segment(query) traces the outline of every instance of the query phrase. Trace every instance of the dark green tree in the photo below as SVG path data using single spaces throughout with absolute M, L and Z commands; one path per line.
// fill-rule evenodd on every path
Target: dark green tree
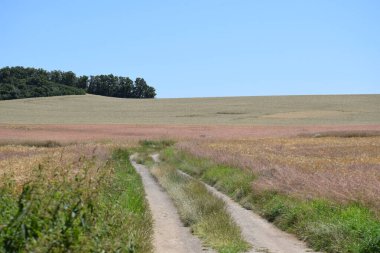
M 77 87 L 82 89 L 86 90 L 87 88 L 89 77 L 84 75 L 85 76 L 80 76 L 77 81 Z
M 65 72 L 58 70 L 48 72 L 42 69 L 18 67 L 5 67 L 0 69 L 0 100 L 20 98 L 48 96 L 71 95 L 77 94 L 78 95 L 87 93 L 108 96 L 124 98 L 154 98 L 156 95 L 155 89 L 147 84 L 143 78 L 136 78 L 135 83 L 128 77 L 117 76 L 111 75 L 83 76 L 77 77 L 75 73 L 71 71 Z
M 136 98 L 154 98 L 156 95 L 155 90 L 154 88 L 147 85 L 146 81 L 142 78 L 136 78 L 133 90 L 132 91 L 133 97 Z
M 76 84 L 77 79 L 76 74 L 71 71 L 67 71 L 69 72 L 63 72 L 62 75 L 62 81 L 61 83 L 65 85 L 71 86 L 75 86 Z

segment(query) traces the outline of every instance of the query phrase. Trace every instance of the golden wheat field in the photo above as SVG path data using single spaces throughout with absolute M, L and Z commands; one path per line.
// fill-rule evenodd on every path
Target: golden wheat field
M 0 146 L 0 186 L 6 182 L 13 182 L 15 190 L 20 190 L 24 184 L 32 181 L 41 176 L 47 180 L 52 180 L 59 176 L 68 179 L 72 179 L 76 176 L 86 173 L 90 176 L 86 178 L 94 178 L 98 177 L 96 170 L 104 165 L 109 158 L 112 150 L 116 147 L 132 147 L 136 145 L 136 142 L 126 142 L 117 145 L 112 143 L 87 143 L 53 147 L 46 147 L 38 146 L 42 142 L 28 142 L 9 145 Z

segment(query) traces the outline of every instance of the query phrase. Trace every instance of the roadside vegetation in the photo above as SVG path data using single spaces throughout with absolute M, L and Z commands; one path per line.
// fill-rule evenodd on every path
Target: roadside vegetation
M 129 162 L 129 152 L 125 149 L 116 149 L 112 151 L 107 147 L 96 144 L 86 144 L 61 147 L 45 147 L 9 145 L 0 147 L 5 155 L 0 158 L 1 181 L 0 186 L 0 252 L 152 252 L 152 221 L 144 195 L 144 191 L 141 180 Z
M 258 175 L 251 171 L 215 162 L 205 158 L 198 157 L 172 147 L 168 147 L 161 152 L 161 158 L 164 162 L 189 174 L 213 186 L 230 196 L 245 207 L 259 213 L 265 218 L 287 232 L 294 233 L 316 250 L 334 253 L 341 252 L 352 252 L 371 253 L 380 252 L 380 221 L 376 213 L 367 207 L 356 202 L 350 202 L 342 203 L 324 198 L 302 198 L 269 188 L 257 190 L 253 186 L 259 180 Z
M 221 140 L 189 141 L 177 143 L 177 147 L 192 154 L 197 157 L 207 158 L 216 163 L 223 164 L 249 171 L 256 175 L 257 179 L 252 186 L 255 191 L 262 191 L 271 190 L 302 199 L 320 198 L 343 204 L 352 203 L 358 203 L 369 208 L 380 216 L 380 138 L 374 131 L 349 131 L 347 132 L 318 132 L 315 137 L 297 137 L 257 138 L 237 140 Z
M 226 210 L 224 202 L 209 192 L 202 183 L 178 172 L 173 164 L 167 163 L 163 163 L 155 164 L 150 156 L 153 152 L 168 147 L 173 143 L 169 141 L 145 141 L 140 144 L 142 144 L 137 161 L 151 167 L 151 172 L 172 199 L 179 212 L 180 217 L 185 226 L 189 226 L 194 234 L 200 238 L 206 245 L 211 247 L 219 252 L 231 253 L 236 252 L 245 252 L 250 248 L 249 244 L 243 240 L 239 227 L 234 222 Z

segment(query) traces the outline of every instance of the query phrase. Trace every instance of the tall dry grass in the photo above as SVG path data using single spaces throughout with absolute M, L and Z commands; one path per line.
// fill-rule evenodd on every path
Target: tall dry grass
M 7 146 L 0 146 L 0 156 L 0 185 L 6 181 L 1 179 L 5 177 L 13 182 L 15 186 L 15 191 L 19 191 L 25 183 L 35 180 L 42 173 L 44 178 L 48 180 L 56 178 L 58 174 L 65 174 L 65 178 L 72 180 L 77 176 L 82 176 L 83 173 L 89 173 L 89 178 L 95 178 L 97 169 L 105 164 L 110 155 L 110 149 L 106 146 L 94 144 L 72 145 L 73 146 L 51 148 L 15 145 Z M 90 166 L 85 165 L 90 159 L 94 164 Z M 82 169 L 89 166 L 88 172 Z
M 63 146 L 65 145 L 58 143 L 55 145 L 47 147 L 39 144 L 51 142 L 44 142 L 29 141 L 25 142 L 10 142 L 0 146 L 0 185 L 5 182 L 4 178 L 10 179 L 14 184 L 16 190 L 20 190 L 24 184 L 35 179 L 37 174 L 36 172 L 38 167 L 42 168 L 42 172 L 47 179 L 55 177 L 59 173 L 65 173 L 71 178 L 83 172 L 84 163 L 89 160 L 94 163 L 87 173 L 94 178 L 96 173 L 96 169 L 103 166 L 108 160 L 113 149 L 118 148 L 127 148 L 136 146 L 138 142 L 111 143 L 113 142 L 101 143 L 97 142 L 81 143 Z
M 4 154 L 0 160 L 0 252 L 152 252 L 152 240 L 151 218 L 145 198 L 143 186 L 139 176 L 129 162 L 129 151 L 125 149 L 115 149 L 114 144 L 105 144 L 90 143 L 50 148 L 31 146 L 9 145 L 0 147 L 0 153 Z
M 346 138 L 332 137 L 316 138 L 306 137 L 284 138 L 272 138 L 232 141 L 190 141 L 177 144 L 179 148 L 199 157 L 206 157 L 218 162 L 253 171 L 259 176 L 252 186 L 256 191 L 273 190 L 305 199 L 314 198 L 325 198 L 344 203 L 351 202 L 358 202 L 379 212 L 380 208 L 380 136 L 363 138 Z

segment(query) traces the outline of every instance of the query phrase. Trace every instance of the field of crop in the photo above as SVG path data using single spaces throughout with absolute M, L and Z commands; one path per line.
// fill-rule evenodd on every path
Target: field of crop
M 154 152 L 168 148 L 162 155 L 168 166 L 152 172 L 167 172 L 168 168 L 178 168 L 228 194 L 242 205 L 256 211 L 281 228 L 305 240 L 316 249 L 332 252 L 376 252 L 380 247 L 379 233 L 380 223 L 380 95 L 302 96 L 176 99 L 133 100 L 88 95 L 0 101 L 0 243 L 5 251 L 39 251 L 51 247 L 58 252 L 70 250 L 77 252 L 103 248 L 108 251 L 152 252 L 152 222 L 147 205 L 141 180 L 129 162 L 129 155 L 135 151 L 140 139 L 168 139 L 176 141 L 175 148 L 169 147 L 172 143 L 148 151 Z M 183 195 L 174 202 L 187 203 Z M 188 224 L 197 234 L 196 225 Z M 239 242 L 236 247 L 247 248 Z M 149 152 L 143 160 L 149 160 Z
M 40 167 L 43 168 L 44 177 L 51 178 L 55 176 L 55 173 L 64 173 L 62 170 L 64 168 L 71 171 L 66 171 L 68 177 L 73 176 L 80 172 L 83 173 L 80 169 L 84 166 L 82 161 L 91 159 L 99 167 L 103 166 L 109 156 L 109 150 L 105 146 L 90 144 L 77 145 L 64 147 L 38 147 L 39 142 L 34 143 L 28 143 L 28 145 L 6 145 L 0 146 L 0 172 L 1 170 L 0 180 L 1 184 L 6 181 L 2 178 L 5 176 L 13 182 L 17 188 L 22 187 L 28 181 L 36 179 L 36 168 Z M 96 174 L 93 170 L 97 166 L 91 166 L 91 169 L 87 173 L 92 174 Z M 62 168 L 62 169 L 56 170 L 58 168 Z
M 212 141 L 194 141 L 179 143 L 179 147 L 197 156 L 211 158 L 214 162 L 222 163 L 252 171 L 259 177 L 253 185 L 254 189 L 259 191 L 266 190 L 273 190 L 305 199 L 312 198 L 325 198 L 343 203 L 356 202 L 372 208 L 380 213 L 380 133 L 367 137 L 298 137 L 276 138 L 261 138 L 248 140 Z
M 0 101 L 0 124 L 144 124 L 222 125 L 346 125 L 380 124 L 380 95 L 291 96 L 253 97 L 200 98 L 139 100 L 114 98 L 90 95 L 83 96 L 71 96 L 25 99 L 6 101 Z

